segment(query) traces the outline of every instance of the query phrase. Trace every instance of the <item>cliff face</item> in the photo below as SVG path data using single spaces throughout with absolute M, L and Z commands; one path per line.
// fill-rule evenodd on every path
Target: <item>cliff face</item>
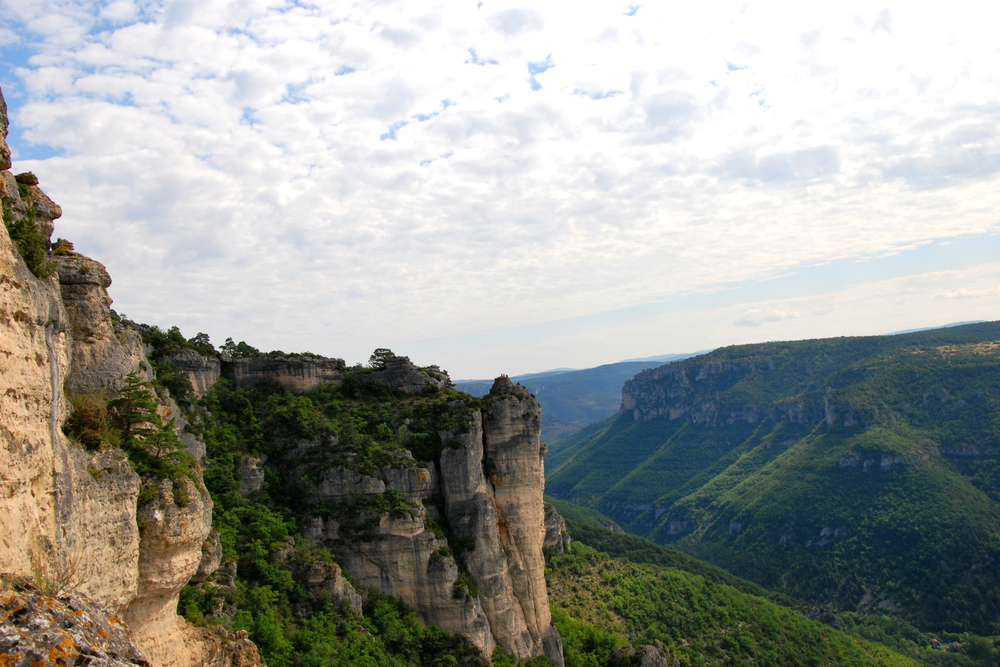
M 61 299 L 59 282 L 55 276 L 40 281 L 27 269 L 4 228 L 0 233 L 0 390 L 0 467 L 3 471 L 0 481 L 6 508 L 0 515 L 0 567 L 5 571 L 43 577 L 73 584 L 102 605 L 121 612 L 136 593 L 139 540 L 135 503 L 140 481 L 119 451 L 89 453 L 67 441 L 60 428 L 69 410 L 62 386 L 70 373 L 73 345 L 72 320 Z M 5 210 L 15 208 L 7 198 Z
M 156 665 L 227 664 L 239 646 L 237 639 L 193 629 L 176 615 L 177 594 L 199 567 L 211 524 L 211 501 L 196 469 L 183 508 L 175 504 L 170 491 L 161 491 L 159 499 L 137 511 L 140 481 L 121 450 L 89 451 L 67 439 L 60 428 L 72 409 L 67 397 L 88 393 L 115 394 L 126 374 L 137 369 L 148 378 L 152 375 L 136 331 L 113 324 L 107 288 L 112 281 L 102 264 L 74 252 L 71 244 L 61 241 L 53 254 L 43 256 L 51 275 L 41 279 L 32 274 L 4 226 L 0 234 L 0 421 L 0 492 L 6 500 L 0 518 L 0 571 L 39 579 L 54 587 L 74 588 L 105 609 L 128 619 L 137 645 Z M 34 175 L 0 172 L 5 223 L 29 218 L 46 246 L 61 210 L 40 189 Z M 0 163 L 4 162 L 6 143 L 0 140 Z
M 139 335 L 131 328 L 114 326 L 110 313 L 111 300 L 106 291 L 112 281 L 106 269 L 101 263 L 73 252 L 72 244 L 61 242 L 62 252 L 72 253 L 55 256 L 61 298 L 69 317 L 72 352 L 72 366 L 63 386 L 68 393 L 77 395 L 108 389 L 119 389 L 126 374 L 139 369 L 147 379 L 152 379 L 152 371 L 147 362 Z
M 263 482 L 262 466 L 270 466 L 294 480 L 313 479 L 316 499 L 327 511 L 304 521 L 306 537 L 327 548 L 360 586 L 372 586 L 409 604 L 423 622 L 465 635 L 488 656 L 497 644 L 521 659 L 545 654 L 559 667 L 563 664 L 561 641 L 550 620 L 542 551 L 546 535 L 542 465 L 545 447 L 539 442 L 541 407 L 525 388 L 502 376 L 495 384 L 493 393 L 478 403 L 456 400 L 447 404 L 456 427 L 436 433 L 441 446 L 436 463 L 418 463 L 408 451 L 396 451 L 395 461 L 368 474 L 345 465 L 336 441 L 302 441 L 275 458 L 245 457 L 242 466 L 241 494 L 254 494 Z M 386 383 L 403 393 L 432 377 L 400 357 Z M 394 509 L 383 507 L 389 497 L 396 497 Z

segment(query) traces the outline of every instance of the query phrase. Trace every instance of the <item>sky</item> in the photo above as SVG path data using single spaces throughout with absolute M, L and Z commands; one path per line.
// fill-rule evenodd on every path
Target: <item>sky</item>
M 613 2 L 359 2 L 152 0 L 0 2 L 0 84 L 10 109 L 14 172 L 32 170 L 65 213 L 54 233 L 109 267 L 115 309 L 134 320 L 248 343 L 264 350 L 307 351 L 363 363 L 376 346 L 449 370 L 453 379 L 494 377 L 770 340 L 877 334 L 960 321 L 1000 319 L 1000 6 L 989 3 Z

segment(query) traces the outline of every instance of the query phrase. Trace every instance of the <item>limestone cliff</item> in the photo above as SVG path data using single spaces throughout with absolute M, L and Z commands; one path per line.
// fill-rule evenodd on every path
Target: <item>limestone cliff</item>
M 901 416 L 879 400 L 858 404 L 838 399 L 836 392 L 831 387 L 822 392 L 816 387 L 803 387 L 806 391 L 795 397 L 759 404 L 751 399 L 732 404 L 719 401 L 719 394 L 754 373 L 767 377 L 776 371 L 772 360 L 736 360 L 720 362 L 700 362 L 674 363 L 643 371 L 623 384 L 621 410 L 632 414 L 634 420 L 649 421 L 663 416 L 672 420 L 683 419 L 689 423 L 704 426 L 719 426 L 740 423 L 755 424 L 766 421 L 777 422 L 783 419 L 798 425 L 813 424 L 824 419 L 829 426 L 836 423 L 848 428 L 876 424 L 893 424 Z
M 476 599 L 463 594 L 457 602 L 452 592 L 460 573 L 452 555 L 440 555 L 447 543 L 423 528 L 423 506 L 409 519 L 381 519 L 376 534 L 382 537 L 374 550 L 371 542 L 332 539 L 328 527 L 322 536 L 352 573 L 365 572 L 364 581 L 407 599 L 415 599 L 424 620 L 467 635 L 488 654 L 496 643 L 520 658 L 546 654 L 557 667 L 562 665 L 562 644 L 551 621 L 544 578 L 543 544 L 545 533 L 542 493 L 544 446 L 539 442 L 541 407 L 526 389 L 504 377 L 498 379 L 482 410 L 466 411 L 467 432 L 440 432 L 441 441 L 448 444 L 440 454 L 440 472 L 418 468 L 408 475 L 388 476 L 391 486 L 407 494 L 413 486 L 408 480 L 426 479 L 419 496 L 424 502 L 439 494 L 448 525 L 457 540 L 473 544 L 472 550 L 460 557 L 479 590 Z M 412 574 L 401 570 L 402 561 L 391 554 L 390 544 L 408 541 L 406 567 L 414 565 Z M 417 583 L 411 590 L 400 590 L 394 579 Z
M 107 288 L 112 281 L 102 264 L 74 252 L 72 245 L 61 240 L 32 273 L 4 226 L 0 234 L 0 423 L 0 492 L 6 500 L 0 517 L 0 571 L 37 579 L 59 588 L 75 589 L 105 609 L 129 619 L 137 647 L 158 667 L 230 663 L 240 639 L 193 629 L 175 615 L 179 589 L 198 571 L 211 524 L 211 501 L 196 469 L 183 507 L 174 501 L 171 489 L 160 489 L 159 498 L 137 510 L 141 481 L 122 452 L 113 448 L 90 451 L 68 440 L 61 428 L 71 409 L 67 396 L 87 393 L 113 395 L 129 371 L 151 372 L 136 332 L 113 324 Z M 62 212 L 39 188 L 36 176 L 2 171 L 0 181 L 5 223 L 20 225 L 23 243 L 25 219 L 35 226 L 27 241 L 48 247 L 54 222 Z M 0 162 L 9 167 L 5 142 L 0 140 Z
M 501 376 L 488 397 L 480 401 L 458 399 L 448 403 L 455 427 L 437 432 L 440 447 L 436 462 L 418 463 L 408 451 L 397 451 L 394 461 L 367 473 L 355 468 L 336 440 L 301 441 L 270 457 L 244 458 L 240 491 L 247 496 L 262 488 L 264 466 L 274 468 L 282 476 L 315 484 L 315 502 L 327 509 L 304 520 L 305 536 L 328 549 L 357 583 L 403 599 L 423 621 L 465 635 L 488 656 L 497 644 L 521 659 L 546 654 L 558 667 L 563 664 L 561 641 L 551 622 L 544 576 L 545 509 L 542 496 L 544 445 L 539 441 L 541 408 L 525 388 Z M 386 382 L 405 396 L 429 375 L 400 356 Z M 406 430 L 405 418 L 395 427 Z M 395 497 L 393 509 L 384 508 Z
M 27 269 L 5 230 L 0 231 L 0 392 L 4 397 L 0 404 L 0 484 L 5 500 L 5 511 L 0 514 L 0 570 L 70 582 L 99 603 L 120 613 L 135 596 L 138 584 L 139 535 L 135 503 L 140 481 L 119 451 L 89 453 L 67 441 L 60 428 L 70 409 L 62 388 L 70 372 L 73 346 L 71 318 L 63 303 L 56 275 L 40 281 Z M 5 210 L 14 208 L 5 197 Z

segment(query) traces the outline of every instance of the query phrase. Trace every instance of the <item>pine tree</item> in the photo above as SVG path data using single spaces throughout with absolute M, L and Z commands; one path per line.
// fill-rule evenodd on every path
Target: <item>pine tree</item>
M 136 370 L 126 376 L 123 387 L 119 391 L 119 397 L 109 401 L 108 406 L 111 419 L 115 427 L 122 432 L 122 447 L 137 446 L 144 449 L 144 443 L 158 433 L 163 427 L 162 421 L 156 413 L 157 403 L 150 389 L 150 383 L 143 381 Z

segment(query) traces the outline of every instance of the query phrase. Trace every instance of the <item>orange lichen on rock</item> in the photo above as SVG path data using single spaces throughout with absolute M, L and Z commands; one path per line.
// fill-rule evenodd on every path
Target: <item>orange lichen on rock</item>
M 66 666 L 95 662 L 110 667 L 151 667 L 150 663 L 134 645 L 128 631 L 117 624 L 104 621 L 108 613 L 80 593 L 61 591 L 54 596 L 44 596 L 33 582 L 26 580 L 14 583 L 13 590 L 0 594 L 0 667 L 43 667 Z M 111 616 L 120 623 L 120 618 Z

